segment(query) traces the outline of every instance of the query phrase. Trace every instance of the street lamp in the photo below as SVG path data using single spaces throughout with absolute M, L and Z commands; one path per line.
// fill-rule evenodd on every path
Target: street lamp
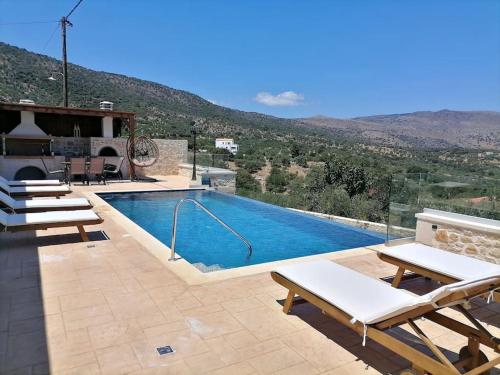
M 190 126 L 191 124 L 191 133 L 193 136 L 193 164 L 192 177 L 192 181 L 196 181 L 197 180 L 196 171 L 196 136 L 197 132 L 196 123 L 195 121 L 191 121 Z
M 63 96 L 63 103 L 67 103 L 67 93 L 64 87 L 64 74 L 60 72 L 53 72 L 48 79 L 48 80 L 53 81 L 58 81 L 58 79 L 53 76 L 56 75 L 60 75 L 63 80 L 63 90 L 62 88 Z

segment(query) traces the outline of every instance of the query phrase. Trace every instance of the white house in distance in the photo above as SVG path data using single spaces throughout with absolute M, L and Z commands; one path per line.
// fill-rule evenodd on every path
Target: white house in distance
M 225 149 L 229 151 L 233 154 L 237 153 L 239 148 L 238 144 L 234 144 L 234 139 L 228 138 L 216 138 L 215 143 L 215 147 L 217 148 L 221 148 Z

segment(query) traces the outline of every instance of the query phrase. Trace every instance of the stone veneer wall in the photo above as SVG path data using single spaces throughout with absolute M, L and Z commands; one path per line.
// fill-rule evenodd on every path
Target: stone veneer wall
M 440 224 L 438 229 L 434 233 L 430 245 L 441 249 L 450 251 L 455 253 L 459 253 L 495 263 L 500 264 L 500 236 L 493 233 L 484 232 L 476 230 L 471 230 L 448 225 Z
M 53 150 L 56 155 L 68 156 L 73 155 L 73 156 L 90 155 L 90 138 L 62 137 L 55 137 L 53 145 Z
M 106 147 L 110 147 L 114 149 L 120 157 L 122 156 L 127 157 L 126 145 L 127 139 L 125 138 L 114 138 L 94 137 L 90 137 L 90 154 L 93 156 L 98 156 L 102 148 Z
M 179 173 L 179 169 L 178 164 L 187 162 L 188 148 L 188 140 L 183 140 L 154 139 L 154 142 L 158 145 L 159 153 L 159 160 L 152 166 L 144 168 L 140 168 L 136 167 L 136 172 L 139 176 L 174 175 Z

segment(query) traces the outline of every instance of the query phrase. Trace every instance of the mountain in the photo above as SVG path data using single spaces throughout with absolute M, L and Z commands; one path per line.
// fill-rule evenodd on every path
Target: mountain
M 97 107 L 101 100 L 113 100 L 116 109 L 137 112 L 137 122 L 145 133 L 172 137 L 189 135 L 189 122 L 196 119 L 205 134 L 212 136 L 230 135 L 240 137 L 268 139 L 273 138 L 285 139 L 291 137 L 300 140 L 302 136 L 320 136 L 338 140 L 351 140 L 361 143 L 370 143 L 396 147 L 423 148 L 450 148 L 454 147 L 500 149 L 500 113 L 472 111 L 468 112 L 446 110 L 435 112 L 422 112 L 341 119 L 320 116 L 301 119 L 284 119 L 257 113 L 240 111 L 216 105 L 194 94 L 156 83 L 122 75 L 91 70 L 74 64 L 68 64 L 69 86 L 69 106 L 88 108 Z M 61 61 L 0 42 L 0 101 L 16 102 L 20 99 L 33 99 L 37 104 L 58 105 L 62 102 L 61 83 L 48 80 L 49 76 L 61 70 Z
M 500 149 L 500 113 L 492 111 L 460 111 L 443 110 L 435 112 L 425 111 L 411 113 L 360 117 L 344 120 L 320 116 L 310 118 L 298 119 L 304 126 L 322 129 L 361 141 L 400 147 L 423 148 L 445 148 L 458 147 L 478 149 Z
M 242 134 L 250 131 L 254 134 L 261 132 L 294 130 L 293 121 L 256 113 L 239 111 L 216 105 L 194 94 L 156 83 L 116 74 L 91 70 L 74 64 L 68 64 L 68 76 L 69 106 L 88 108 L 96 108 L 101 100 L 109 100 L 115 103 L 115 110 L 134 111 L 137 115 L 137 122 L 146 132 L 164 134 L 170 136 L 184 136 L 189 134 L 189 124 L 191 120 L 196 119 L 207 133 L 215 135 Z M 16 102 L 20 99 L 33 99 L 37 104 L 58 105 L 62 102 L 61 82 L 47 80 L 53 73 L 61 71 L 61 64 L 59 60 L 0 42 L 0 101 Z M 56 75 L 56 79 L 61 79 Z

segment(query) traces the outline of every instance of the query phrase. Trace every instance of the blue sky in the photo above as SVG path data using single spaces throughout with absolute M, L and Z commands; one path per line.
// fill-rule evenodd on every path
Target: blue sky
M 218 104 L 247 111 L 255 111 L 283 117 L 302 117 L 320 114 L 343 118 L 366 115 L 443 109 L 472 110 L 500 110 L 500 0 L 391 0 L 354 1 L 234 0 L 165 1 L 159 0 L 85 0 L 71 18 L 74 26 L 68 33 L 68 61 L 93 69 L 118 73 L 150 80 L 195 93 Z M 0 40 L 37 52 L 60 58 L 60 38 L 58 29 L 48 41 L 57 24 L 4 25 L 13 22 L 57 20 L 71 9 L 77 0 L 0 0 Z

